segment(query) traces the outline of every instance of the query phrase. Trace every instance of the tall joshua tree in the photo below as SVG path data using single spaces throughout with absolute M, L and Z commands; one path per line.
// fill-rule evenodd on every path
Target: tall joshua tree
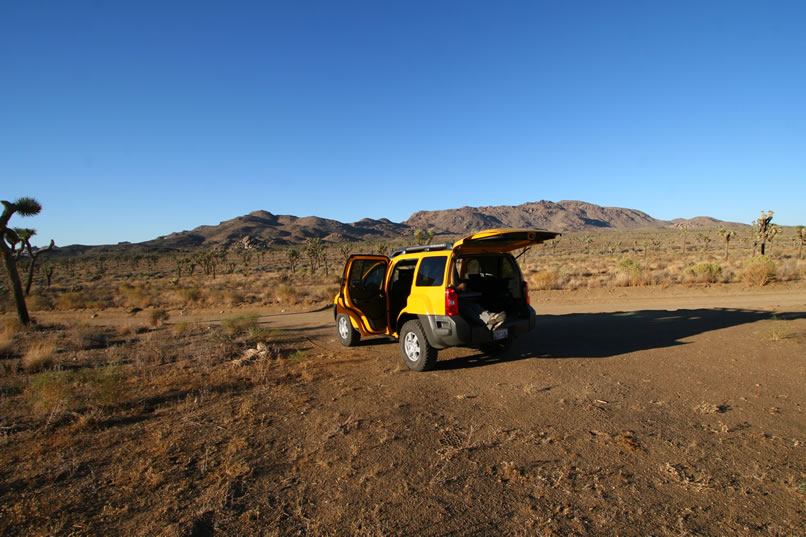
M 722 236 L 725 243 L 725 256 L 724 254 L 725 259 L 728 259 L 729 253 L 729 245 L 730 241 L 735 235 L 735 231 L 730 230 L 724 229 L 719 229 L 718 233 Z
M 760 255 L 766 255 L 765 250 L 766 244 L 772 241 L 779 231 L 778 225 L 771 223 L 773 216 L 773 211 L 771 210 L 767 213 L 761 211 L 761 217 L 752 223 L 756 238 L 756 243 L 760 248 Z
M 14 203 L 4 200 L 0 200 L 3 206 L 3 211 L 0 217 L 0 250 L 8 276 L 10 285 L 14 298 L 19 319 L 22 324 L 27 326 L 31 322 L 26 305 L 23 290 L 16 263 L 15 249 L 21 240 L 16 231 L 8 226 L 9 220 L 16 213 L 23 217 L 37 215 L 41 210 L 41 204 L 33 198 L 23 197 L 18 199 Z
M 802 249 L 805 242 L 806 244 L 806 228 L 802 225 L 798 225 L 795 229 L 796 235 L 796 239 L 798 242 L 798 258 L 802 260 Z

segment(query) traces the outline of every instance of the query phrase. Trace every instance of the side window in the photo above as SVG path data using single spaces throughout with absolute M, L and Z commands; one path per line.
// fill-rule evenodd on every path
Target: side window
M 515 277 L 517 273 L 512 259 L 508 257 L 502 257 L 502 264 L 500 277 L 508 279 Z
M 377 260 L 367 259 L 359 259 L 353 261 L 351 265 L 348 278 L 350 291 L 371 290 L 379 290 L 382 284 L 386 269 L 386 264 Z
M 442 286 L 444 279 L 444 275 L 447 256 L 439 256 L 437 257 L 424 257 L 420 263 L 416 279 L 416 286 Z
M 385 273 L 386 265 L 381 263 L 378 263 L 368 272 L 364 279 L 364 284 L 367 289 L 375 290 L 380 288 L 382 284 Z

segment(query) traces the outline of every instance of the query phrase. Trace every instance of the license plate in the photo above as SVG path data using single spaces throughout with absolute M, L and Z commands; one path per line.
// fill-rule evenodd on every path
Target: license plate
M 493 339 L 495 340 L 506 339 L 508 336 L 508 329 L 504 328 L 503 329 L 495 330 L 493 333 Z

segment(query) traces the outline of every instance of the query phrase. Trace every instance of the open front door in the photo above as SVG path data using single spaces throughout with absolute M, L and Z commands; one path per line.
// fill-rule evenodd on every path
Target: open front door
M 387 327 L 387 296 L 385 290 L 385 282 L 390 259 L 384 256 L 355 255 L 348 260 L 343 277 L 342 289 L 344 294 L 345 306 L 352 311 L 361 322 L 361 330 L 368 334 L 385 332 Z

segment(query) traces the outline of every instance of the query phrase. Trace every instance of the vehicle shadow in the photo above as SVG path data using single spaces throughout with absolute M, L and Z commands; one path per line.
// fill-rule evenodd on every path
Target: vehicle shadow
M 806 312 L 775 313 L 768 311 L 736 309 L 696 309 L 671 311 L 661 310 L 646 310 L 642 311 L 538 316 L 535 330 L 517 339 L 508 351 L 498 356 L 489 356 L 480 352 L 469 356 L 436 363 L 438 370 L 460 369 L 531 358 L 605 358 L 642 350 L 655 349 L 690 344 L 684 339 L 703 333 L 766 320 L 789 320 L 806 318 Z

